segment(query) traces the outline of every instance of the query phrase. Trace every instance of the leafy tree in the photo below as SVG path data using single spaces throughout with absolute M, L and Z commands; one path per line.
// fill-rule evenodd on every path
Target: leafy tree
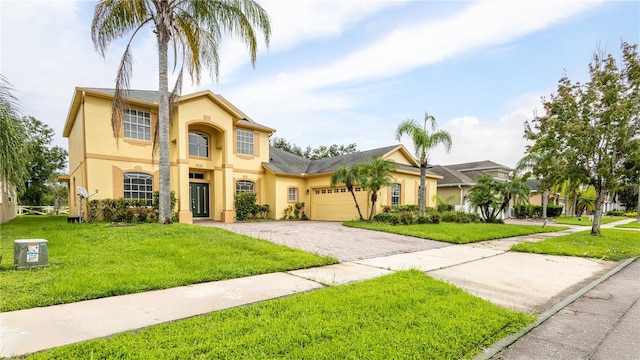
M 635 210 L 638 205 L 638 185 L 627 185 L 620 189 L 617 194 L 620 202 L 624 205 L 627 210 Z
M 153 142 L 159 146 L 159 181 L 160 185 L 159 224 L 171 223 L 170 190 L 169 125 L 173 100 L 178 96 L 181 87 L 183 70 L 185 66 L 192 80 L 199 84 L 201 73 L 201 67 L 205 67 L 217 76 L 219 63 L 218 46 L 225 33 L 230 33 L 245 43 L 250 53 L 252 64 L 256 62 L 257 50 L 256 27 L 263 33 L 268 46 L 271 31 L 268 16 L 262 7 L 252 0 L 213 0 L 209 1 L 193 0 L 170 1 L 166 0 L 102 0 L 96 5 L 91 29 L 92 39 L 97 51 L 104 57 L 106 49 L 112 41 L 132 32 L 123 54 L 116 78 L 115 92 L 112 107 L 112 126 L 116 140 L 123 121 L 126 95 L 132 70 L 133 59 L 130 48 L 134 37 L 146 25 L 152 26 L 157 39 L 159 71 L 159 125 Z M 174 64 L 179 70 L 174 90 L 169 95 L 168 84 L 168 52 L 170 42 L 173 46 Z
M 589 186 L 586 188 L 578 191 L 576 198 L 576 206 L 575 204 L 577 215 L 580 216 L 586 211 L 594 211 L 596 204 L 597 199 L 596 198 L 596 192 L 593 186 Z M 595 213 L 594 216 L 595 219 Z
M 315 160 L 323 158 L 339 156 L 353 153 L 357 151 L 357 145 L 354 143 L 347 145 L 339 145 L 335 144 L 328 146 L 321 146 L 314 149 L 309 146 L 304 150 L 299 146 L 289 142 L 285 138 L 276 137 L 271 140 L 272 146 L 308 159 Z
M 425 211 L 426 193 L 426 169 L 429 164 L 429 159 L 428 152 L 433 148 L 439 145 L 444 145 L 447 152 L 450 151 L 452 144 L 451 135 L 446 131 L 437 129 L 436 119 L 432 116 L 425 112 L 424 123 L 422 127 L 415 119 L 408 119 L 400 123 L 396 131 L 396 138 L 399 142 L 403 136 L 408 135 L 411 137 L 415 151 L 415 155 L 419 162 L 420 168 L 420 185 L 418 198 L 419 204 L 419 208 L 421 213 Z M 427 126 L 429 122 L 431 127 L 431 132 L 428 131 Z
M 351 194 L 353 198 L 360 220 L 360 221 L 364 221 L 364 219 L 355 194 L 354 191 L 354 187 L 357 183 L 358 179 L 358 166 L 350 167 L 346 165 L 341 165 L 343 166 L 338 167 L 332 175 L 330 181 L 331 187 L 334 187 L 338 184 L 343 183 Z
M 9 186 L 15 186 L 18 192 L 22 190 L 27 176 L 26 167 L 26 161 L 24 145 L 25 134 L 20 120 L 18 100 L 13 96 L 12 92 L 13 88 L 4 76 L 0 75 L 0 179 L 4 188 L 0 190 L 6 192 Z
M 58 171 L 64 169 L 66 165 L 67 155 L 67 151 L 58 146 L 51 146 L 53 139 L 54 133 L 53 129 L 39 120 L 30 116 L 21 118 L 21 124 L 25 134 L 25 152 L 22 156 L 26 157 L 28 175 L 24 183 L 24 190 L 20 196 L 20 200 L 23 205 L 44 205 L 46 198 L 51 196 L 53 190 L 50 185 L 50 180 L 56 177 Z
M 538 152 L 547 153 L 562 164 L 563 168 L 575 178 L 585 179 L 595 190 L 594 219 L 591 231 L 591 235 L 600 235 L 600 228 L 603 201 L 606 195 L 616 190 L 629 173 L 637 173 L 640 162 L 639 150 L 640 146 L 640 60 L 637 50 L 637 44 L 632 45 L 624 42 L 621 44 L 622 60 L 620 68 L 613 56 L 595 53 L 589 67 L 590 79 L 586 84 L 574 83 L 565 75 L 560 79 L 556 93 L 547 98 L 543 98 L 544 115 L 535 117 L 532 121 L 525 124 L 525 137 L 534 143 L 526 149 L 529 154 Z M 547 170 L 539 167 L 537 173 L 547 176 Z
M 392 171 L 396 168 L 396 164 L 391 161 L 385 160 L 379 157 L 375 157 L 364 163 L 357 165 L 358 182 L 359 182 L 363 189 L 368 190 L 371 195 L 371 210 L 367 221 L 370 222 L 373 216 L 375 205 L 377 201 L 378 193 L 382 188 L 392 185 Z
M 498 222 L 497 218 L 499 214 L 505 211 L 513 198 L 527 199 L 531 189 L 517 177 L 509 181 L 505 181 L 499 180 L 489 175 L 481 175 L 476 180 L 476 184 L 470 190 L 468 194 L 468 199 L 471 205 L 475 208 L 480 209 L 480 214 L 485 222 Z

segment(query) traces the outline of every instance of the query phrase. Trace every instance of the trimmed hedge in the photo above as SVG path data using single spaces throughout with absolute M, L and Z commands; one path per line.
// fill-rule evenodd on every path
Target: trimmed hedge
M 542 217 L 543 207 L 539 205 L 516 205 L 515 208 L 515 214 L 517 218 L 531 218 Z M 561 215 L 564 207 L 550 204 L 547 207 L 547 217 L 557 217 Z

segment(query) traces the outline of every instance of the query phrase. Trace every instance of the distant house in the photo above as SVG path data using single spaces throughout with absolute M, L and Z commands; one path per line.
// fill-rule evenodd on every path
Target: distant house
M 13 219 L 17 216 L 17 193 L 16 195 L 15 187 L 7 182 L 0 179 L 0 224 L 7 222 Z
M 330 187 L 330 177 L 339 165 L 352 165 L 378 156 L 399 164 L 393 174 L 394 184 L 380 192 L 378 205 L 416 204 L 420 180 L 418 164 L 401 144 L 330 158 L 311 161 L 269 146 L 269 139 L 275 130 L 256 122 L 220 95 L 207 90 L 179 97 L 170 130 L 171 186 L 176 195 L 180 223 L 190 223 L 197 218 L 228 222 L 235 222 L 234 195 L 240 192 L 255 192 L 258 204 L 269 204 L 271 218 L 281 218 L 286 207 L 304 201 L 306 215 L 313 220 L 350 220 L 358 217 L 353 200 L 344 186 Z M 159 96 L 157 91 L 129 90 L 122 130 L 114 137 L 110 121 L 114 89 L 75 88 L 63 133 L 69 142 L 69 175 L 61 177 L 69 182 L 69 207 L 71 216 L 78 214 L 81 200 L 75 192 L 80 185 L 92 194 L 98 190 L 90 199 L 113 198 L 152 199 L 152 193 L 158 190 L 159 172 L 156 156 L 152 158 L 152 138 L 157 125 Z M 440 176 L 430 172 L 427 179 L 427 205 L 433 205 L 431 198 L 436 192 L 436 183 Z M 357 196 L 362 209 L 366 209 L 367 192 L 357 187 Z
M 456 210 L 467 211 L 473 211 L 467 200 L 467 196 L 472 186 L 476 185 L 476 179 L 481 175 L 489 175 L 501 180 L 507 181 L 509 178 L 509 174 L 513 169 L 486 159 L 485 161 L 472 162 L 448 165 L 441 165 L 431 166 L 428 170 L 443 177 L 437 184 L 437 193 L 443 200 L 452 199 L 448 203 L 456 206 Z
M 536 205 L 543 206 L 543 191 L 538 189 L 541 181 L 536 179 L 532 179 L 525 182 L 531 189 L 529 200 L 530 205 Z M 560 193 L 549 191 L 549 197 L 548 204 L 557 205 L 562 205 L 564 204 L 563 200 L 560 195 Z

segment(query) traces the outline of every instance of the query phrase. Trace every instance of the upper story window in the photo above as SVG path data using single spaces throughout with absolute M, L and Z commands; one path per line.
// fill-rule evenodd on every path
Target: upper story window
M 251 131 L 242 130 L 238 129 L 236 132 L 236 152 L 239 154 L 250 155 L 254 155 L 254 133 Z
M 289 188 L 288 191 L 288 201 L 291 202 L 297 202 L 298 200 L 298 189 L 296 188 Z
M 401 188 L 400 184 L 394 183 L 393 183 L 391 187 L 391 204 L 392 206 L 396 205 L 400 205 L 400 188 Z
M 205 134 L 197 132 L 189 132 L 189 155 L 192 156 L 207 157 L 209 156 L 208 152 L 209 148 L 209 136 Z
M 137 172 L 129 172 L 123 174 L 124 196 L 125 199 L 137 199 L 146 200 L 150 204 L 153 199 L 153 176 L 148 174 Z
M 247 192 L 255 192 L 255 186 L 254 182 L 246 180 L 240 180 L 236 182 L 236 193 Z
M 131 109 L 124 109 L 124 116 L 123 126 L 124 130 L 124 138 L 149 141 L 150 140 L 151 128 L 150 113 L 143 111 Z

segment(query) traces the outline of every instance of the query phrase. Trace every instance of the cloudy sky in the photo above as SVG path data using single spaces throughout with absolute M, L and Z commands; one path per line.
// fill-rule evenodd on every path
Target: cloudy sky
M 552 93 L 564 71 L 573 81 L 586 81 L 592 53 L 599 48 L 618 56 L 620 39 L 637 44 L 640 40 L 640 1 L 501 1 L 479 2 L 451 1 L 261 0 L 261 4 L 270 14 L 273 32 L 270 47 L 261 49 L 254 70 L 244 47 L 230 39 L 221 44 L 221 67 L 218 81 L 205 74 L 200 84 L 185 83 L 183 94 L 205 89 L 221 94 L 259 123 L 277 129 L 276 135 L 303 147 L 324 145 L 357 143 L 358 149 L 364 150 L 397 143 L 394 134 L 398 123 L 409 118 L 423 121 L 425 111 L 436 118 L 440 127 L 452 133 L 453 147 L 447 155 L 441 148 L 432 152 L 431 163 L 440 164 L 490 160 L 512 167 L 522 156 L 526 143 L 523 139 L 523 122 L 533 117 L 542 97 Z M 0 71 L 14 86 L 24 112 L 49 124 L 56 132 L 55 144 L 66 148 L 67 143 L 61 134 L 75 86 L 112 88 L 125 41 L 114 42 L 103 59 L 95 51 L 89 35 L 95 1 L 21 1 L 1 0 L 0 5 Z M 157 89 L 157 52 L 151 27 L 138 35 L 133 51 L 135 59 L 132 89 Z M 409 139 L 403 139 L 404 144 L 413 152 Z

